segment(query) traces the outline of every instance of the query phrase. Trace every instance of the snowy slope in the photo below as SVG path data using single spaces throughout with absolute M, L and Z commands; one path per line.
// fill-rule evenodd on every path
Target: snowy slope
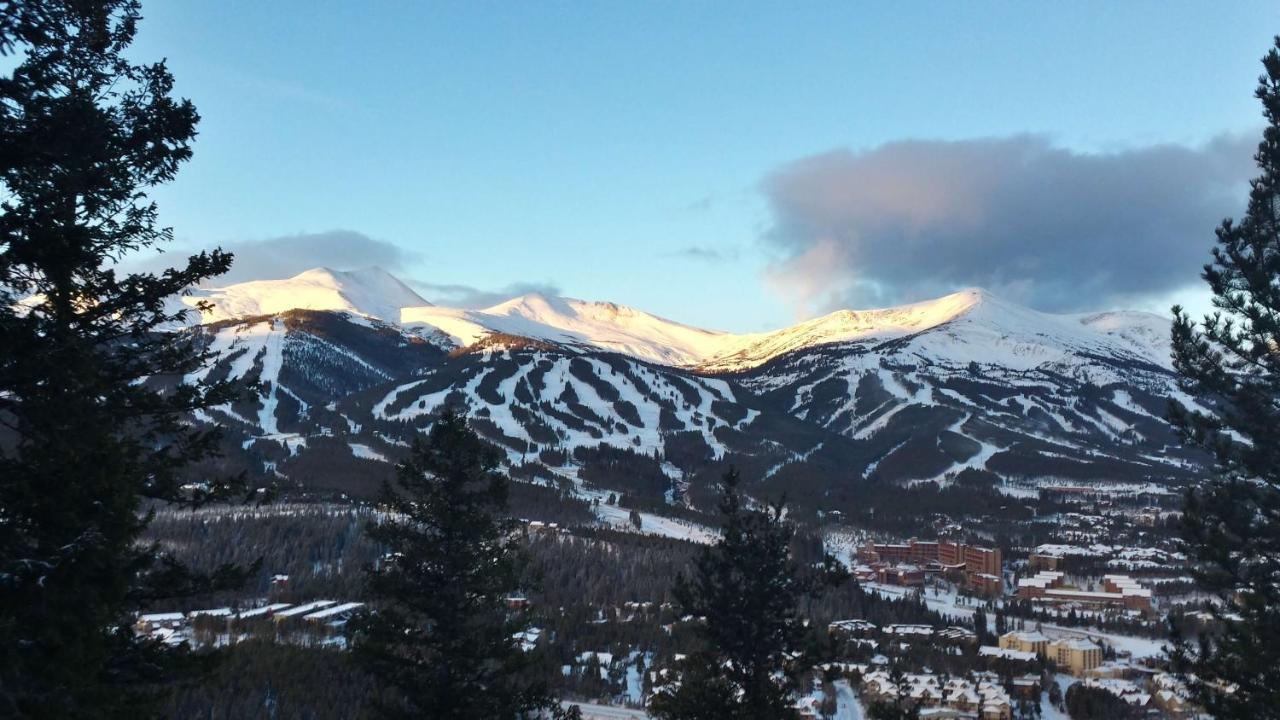
M 782 488 L 817 477 L 838 484 L 873 477 L 894 482 L 951 481 L 961 473 L 982 474 L 1019 492 L 1041 481 L 1175 483 L 1193 474 L 1203 461 L 1183 448 L 1163 418 L 1169 397 L 1177 397 L 1176 379 L 1161 356 L 1163 318 L 1136 313 L 1050 316 L 968 290 L 933 302 L 877 311 L 838 313 L 774 333 L 749 336 L 709 333 L 617 306 L 528 295 L 479 312 L 416 305 L 401 311 L 407 327 L 369 322 L 354 310 L 293 312 L 205 326 L 203 330 L 217 365 L 187 378 L 188 382 L 226 377 L 262 387 L 260 398 L 212 409 L 198 419 L 228 427 L 255 466 L 301 482 L 343 488 L 367 466 L 392 462 L 445 406 L 463 410 L 479 433 L 503 449 L 512 467 L 536 462 L 567 476 L 586 464 L 635 463 L 647 489 L 656 472 L 674 479 L 692 476 L 718 459 L 729 459 L 752 475 Z M 535 338 L 544 342 L 476 343 L 494 333 Z M 724 366 L 674 367 L 709 355 Z
M 1136 352 L 1159 364 L 1163 367 L 1172 368 L 1171 356 L 1172 350 L 1170 331 L 1172 319 L 1151 313 L 1134 311 L 1114 311 L 1073 316 L 1080 324 L 1107 335 L 1118 341 L 1126 343 Z
M 736 334 L 698 329 L 624 306 L 529 294 L 480 311 L 437 307 L 404 308 L 401 318 L 405 327 L 438 331 L 459 347 L 469 346 L 494 333 L 523 337 L 581 349 L 616 352 L 646 361 L 715 373 L 745 371 L 800 350 L 845 343 L 863 346 L 908 337 L 922 354 L 954 363 L 989 363 L 1022 370 L 1063 362 L 1081 354 L 1100 354 L 1168 367 L 1168 320 L 1145 312 L 1115 312 L 1080 315 L 1057 315 L 1036 311 L 999 298 L 981 289 L 968 289 L 933 300 L 896 307 L 861 311 L 843 310 L 769 333 Z
M 1147 482 L 1188 476 L 1202 460 L 1184 450 L 1164 419 L 1169 398 L 1182 399 L 1169 363 L 1168 318 L 1136 311 L 1062 315 L 1039 312 L 974 288 L 902 307 L 837 312 L 769 333 L 733 334 L 699 329 L 624 306 L 533 294 L 480 310 L 434 307 L 380 269 L 344 273 L 319 268 L 286 280 L 250 282 L 200 293 L 216 307 L 206 320 L 244 318 L 207 327 L 209 347 L 219 355 L 220 374 L 264 387 L 260 400 L 215 409 L 204 419 L 241 428 L 247 448 L 281 443 L 295 459 L 314 451 L 372 463 L 391 458 L 444 407 L 463 408 L 483 435 L 505 449 L 513 466 L 535 459 L 567 472 L 596 453 L 633 452 L 674 477 L 726 456 L 754 464 L 762 478 L 784 485 L 810 467 L 831 474 L 909 482 L 948 481 L 962 473 L 992 473 L 1011 483 L 1044 480 Z M 288 475 L 290 467 L 268 453 L 261 460 Z
M 984 290 L 971 288 L 933 300 L 896 307 L 862 311 L 843 310 L 778 331 L 757 335 L 737 336 L 736 348 L 700 362 L 700 370 L 722 372 L 755 367 L 788 353 L 830 344 L 856 342 L 864 346 L 908 336 L 913 347 L 928 357 L 958 363 L 991 363 L 1023 370 L 1047 363 L 1062 361 L 1075 353 L 1088 352 L 1128 356 L 1167 367 L 1169 320 L 1142 312 L 1116 312 L 1081 315 L 1058 315 L 1036 311 L 999 298 Z
M 202 300 L 213 305 L 213 311 L 203 314 L 201 321 L 205 323 L 274 314 L 296 309 L 346 312 L 394 323 L 399 321 L 401 307 L 429 305 L 426 301 L 402 282 L 378 267 L 352 271 L 337 271 L 326 268 L 316 268 L 287 279 L 252 281 L 217 288 L 197 289 L 181 300 L 191 308 Z
M 495 332 L 585 348 L 617 352 L 653 362 L 719 372 L 756 366 L 778 356 L 808 347 L 851 340 L 886 339 L 924 330 L 950 321 L 976 307 L 984 293 L 975 290 L 962 292 L 934 300 L 900 307 L 865 311 L 840 311 L 775 332 L 736 334 L 699 329 L 616 304 L 526 295 L 483 310 L 461 310 L 441 307 L 405 308 L 401 318 L 406 327 L 433 327 L 451 338 L 458 346 L 468 346 Z
M 734 345 L 739 337 L 726 333 L 699 329 L 621 305 L 531 294 L 519 297 L 483 310 L 463 310 L 431 306 L 404 309 L 401 322 L 407 327 L 432 327 L 447 335 L 459 346 L 470 345 L 490 334 L 496 333 L 526 337 L 558 344 L 616 352 L 644 360 L 669 365 L 693 365 Z
M 937 299 L 891 308 L 858 311 L 842 310 L 786 328 L 771 332 L 737 336 L 728 347 L 700 362 L 701 369 L 709 371 L 730 371 L 757 366 L 779 356 L 802 349 L 834 343 L 853 341 L 886 340 L 933 328 L 970 313 L 982 304 L 987 295 L 983 290 L 970 289 L 951 294 Z
M 200 299 L 215 305 L 203 322 L 276 314 L 293 309 L 339 311 L 395 324 L 447 346 L 466 347 L 493 335 L 515 336 L 546 342 L 581 352 L 612 351 L 644 361 L 714 373 L 746 371 L 800 350 L 845 343 L 863 346 L 903 338 L 931 358 L 956 363 L 992 363 L 1020 371 L 1068 361 L 1079 354 L 1107 355 L 1169 368 L 1168 319 L 1146 313 L 1122 311 L 1062 316 L 1039 312 L 1002 299 L 980 289 L 967 289 L 936 299 L 896 307 L 868 310 L 843 310 L 771 332 L 736 334 L 700 329 L 622 305 L 529 294 L 480 310 L 432 306 L 393 276 L 377 268 L 347 272 L 318 268 L 284 280 L 263 280 L 197 291 L 182 301 L 193 307 Z

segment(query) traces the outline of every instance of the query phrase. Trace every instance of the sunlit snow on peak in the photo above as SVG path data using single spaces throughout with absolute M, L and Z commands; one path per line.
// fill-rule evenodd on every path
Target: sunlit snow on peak
M 399 280 L 379 267 L 345 272 L 320 267 L 287 279 L 255 281 L 198 291 L 183 301 L 192 306 L 202 298 L 214 306 L 202 322 L 274 314 L 294 309 L 339 311 L 382 320 L 457 347 L 466 347 L 500 334 L 583 349 L 617 352 L 650 362 L 716 371 L 749 369 L 796 350 L 845 343 L 871 344 L 899 339 L 919 346 L 919 351 L 954 362 L 991 362 L 1030 367 L 1082 351 L 1118 352 L 1168 366 L 1168 320 L 1148 313 L 1120 312 L 1066 315 L 1043 313 L 999 297 L 981 288 L 968 288 L 931 300 L 892 307 L 861 310 L 841 310 L 774 331 L 739 334 L 700 329 L 616 303 L 586 301 L 532 292 L 480 310 L 432 306 Z

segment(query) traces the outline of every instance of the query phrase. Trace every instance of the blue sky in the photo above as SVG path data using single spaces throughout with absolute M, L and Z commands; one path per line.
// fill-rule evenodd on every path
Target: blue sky
M 878 172 L 919 176 L 938 152 L 961 149 L 960 188 L 999 161 L 1020 166 L 973 202 L 998 207 L 1013 186 L 1033 185 L 1065 163 L 1077 190 L 1086 190 L 1098 165 L 1109 183 L 1147 183 L 1129 175 L 1130 159 L 1163 174 L 1166 163 L 1143 153 L 1154 146 L 1187 148 L 1186 173 L 1219 162 L 1205 144 L 1226 134 L 1236 143 L 1222 155 L 1238 158 L 1261 126 L 1253 88 L 1280 14 L 1270 3 L 871 3 L 221 2 L 150 0 L 134 55 L 140 59 L 167 57 L 180 93 L 194 100 L 203 116 L 194 160 L 156 198 L 184 248 L 346 230 L 371 240 L 369 255 L 439 299 L 537 285 L 575 297 L 621 302 L 693 324 L 740 331 L 772 327 L 843 304 L 920 299 L 923 292 L 993 280 L 1017 299 L 1051 309 L 1092 309 L 1116 302 L 1155 308 L 1196 289 L 1195 263 L 1167 270 L 1139 295 L 1120 294 L 1115 278 L 1089 279 L 1078 303 L 1039 292 L 1053 268 L 1018 275 L 1025 261 L 996 275 L 922 269 L 921 282 L 904 282 L 901 262 L 886 270 L 886 242 L 934 255 L 930 242 L 974 246 L 978 266 L 998 265 L 1007 248 L 978 248 L 991 231 L 979 222 L 960 235 L 911 224 L 913 236 L 884 232 L 883 206 L 846 214 L 840 202 L 869 202 L 847 183 L 878 185 Z M 1212 198 L 1172 242 L 1211 245 L 1213 219 L 1238 209 L 1222 200 L 1222 187 L 1244 181 L 1236 164 L 1218 184 L 1195 191 Z M 1166 233 L 1139 219 L 1094 243 L 1124 245 L 1130 233 L 1155 233 L 1156 248 Z M 1114 226 L 1115 208 L 1094 209 L 1095 196 L 1066 194 L 1102 218 L 1079 232 Z M 803 193 L 831 191 L 836 208 L 814 217 Z M 349 253 L 332 258 L 318 242 L 316 258 L 298 258 L 303 265 L 355 264 Z M 1160 202 L 1143 197 L 1131 204 L 1161 215 Z M 917 153 L 893 153 L 901 141 L 923 141 Z M 835 171 L 804 161 L 834 156 Z M 1005 152 L 1029 133 L 1033 148 Z M 1023 216 L 1002 206 L 985 217 Z M 1100 253 L 1080 253 L 1094 264 L 1107 263 Z M 1165 192 L 1161 202 L 1188 203 Z

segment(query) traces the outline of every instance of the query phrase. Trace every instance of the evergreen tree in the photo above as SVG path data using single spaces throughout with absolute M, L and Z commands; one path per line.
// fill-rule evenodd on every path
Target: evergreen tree
M 382 565 L 369 570 L 368 587 L 377 608 L 356 621 L 355 654 L 378 683 L 395 689 L 397 696 L 379 707 L 383 717 L 429 717 L 438 719 L 491 718 L 497 720 L 526 717 L 554 707 L 553 699 L 515 637 L 528 627 L 525 618 L 508 610 L 504 599 L 517 590 L 521 560 L 516 523 L 505 516 L 509 480 L 497 471 L 498 452 L 467 426 L 464 418 L 449 412 L 436 419 L 425 440 L 417 439 L 408 458 L 399 467 L 395 486 L 384 484 L 380 501 L 386 516 L 368 525 L 368 535 L 389 550 Z
M 989 645 L 994 642 L 987 624 L 986 612 L 980 607 L 975 610 L 973 618 L 976 638 L 979 645 Z
M 650 712 L 665 720 L 700 720 L 724 718 L 769 720 L 796 717 L 793 704 L 800 677 L 812 667 L 812 657 L 800 651 L 804 624 L 798 614 L 799 601 L 847 577 L 845 570 L 828 555 L 821 566 L 802 575 L 791 558 L 789 549 L 795 529 L 783 519 L 783 504 L 759 510 L 744 508 L 739 490 L 740 477 L 734 469 L 723 476 L 720 506 L 723 532 L 719 541 L 700 555 L 692 578 L 678 577 L 674 592 L 681 614 L 699 619 L 696 628 L 700 646 L 683 665 L 679 684 L 655 695 Z
M 135 65 L 123 55 L 135 36 L 140 7 L 135 0 L 35 0 L 0 4 L 0 48 L 10 69 L 0 82 L 0 425 L 0 716 L 67 718 L 144 717 L 162 682 L 189 666 L 181 652 L 133 637 L 128 612 L 152 599 L 234 584 L 243 577 L 231 568 L 200 578 L 140 541 L 151 500 L 196 504 L 229 496 L 236 483 L 213 480 L 188 485 L 179 471 L 216 450 L 218 434 L 186 424 L 190 411 L 232 399 L 226 384 L 181 385 L 177 381 L 209 360 L 190 333 L 161 332 L 185 315 L 165 301 L 184 289 L 227 270 L 232 257 L 219 251 L 190 258 L 185 266 L 159 274 L 125 274 L 113 269 L 117 260 L 172 239 L 147 196 L 149 188 L 171 180 L 190 155 L 198 116 L 190 101 L 172 98 L 173 79 L 163 63 Z
M 1211 452 L 1216 460 L 1218 474 L 1187 494 L 1182 535 L 1198 564 L 1198 580 L 1224 602 L 1210 607 L 1221 631 L 1202 636 L 1194 648 L 1179 632 L 1173 660 L 1207 710 L 1218 718 L 1280 718 L 1280 679 L 1270 671 L 1280 663 L 1280 504 L 1280 53 L 1273 47 L 1263 59 L 1265 72 L 1256 91 L 1268 124 L 1254 158 L 1262 174 L 1252 181 L 1246 214 L 1238 222 L 1228 219 L 1217 229 L 1217 244 L 1202 276 L 1212 289 L 1215 312 L 1197 323 L 1176 306 L 1172 334 L 1175 364 L 1186 392 L 1218 401 L 1218 412 L 1208 414 L 1173 404 L 1169 417 L 1187 441 Z

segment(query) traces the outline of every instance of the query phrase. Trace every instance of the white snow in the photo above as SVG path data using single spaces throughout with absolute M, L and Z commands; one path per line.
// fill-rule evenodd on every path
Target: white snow
M 285 618 L 308 614 L 324 608 L 336 605 L 338 601 L 330 600 L 318 600 L 276 612 L 274 617 Z
M 322 268 L 309 270 L 287 279 L 250 281 L 219 288 L 195 289 L 181 300 L 192 309 L 201 300 L 212 304 L 212 311 L 202 314 L 201 321 L 207 323 L 223 320 L 275 314 L 294 309 L 339 311 L 380 319 L 391 324 L 400 321 L 400 308 L 429 305 L 404 283 L 377 267 L 345 272 Z
M 389 462 L 385 455 L 380 453 L 369 446 L 364 444 L 351 442 L 353 443 L 348 443 L 353 455 L 358 458 L 373 460 L 381 462 Z
M 748 369 L 795 350 L 833 343 L 876 343 L 906 337 L 910 352 L 945 362 L 990 364 L 1019 370 L 1066 362 L 1076 351 L 1105 352 L 1168 368 L 1168 319 L 1148 313 L 1123 311 L 1076 315 L 1057 315 L 1030 310 L 975 287 L 923 302 L 871 310 L 842 310 L 774 331 L 738 334 L 698 328 L 615 303 L 529 294 L 481 310 L 433 306 L 391 275 L 377 268 L 345 272 L 320 267 L 287 279 L 250 281 L 219 288 L 197 289 L 180 300 L 191 307 L 203 299 L 215 307 L 201 319 L 205 322 L 274 314 L 295 308 L 347 312 L 354 318 L 373 318 L 465 347 L 497 333 L 553 343 L 572 348 L 612 351 L 649 362 L 717 371 Z M 914 395 L 890 377 L 885 387 L 899 398 Z
M 407 308 L 402 312 L 402 323 L 407 327 L 433 326 L 462 346 L 470 345 L 494 333 L 537 339 L 561 344 L 613 351 L 653 362 L 678 365 L 691 365 L 733 343 L 735 336 L 725 333 L 699 329 L 628 307 L 615 304 L 529 294 L 480 311 L 432 306 Z
M 261 405 L 258 424 L 264 435 L 278 435 L 279 431 L 275 411 L 278 405 L 277 394 L 279 373 L 283 365 L 282 349 L 284 333 L 281 321 L 275 318 L 270 324 L 270 328 L 263 341 L 263 351 L 261 381 L 267 384 L 267 388 L 260 399 Z

